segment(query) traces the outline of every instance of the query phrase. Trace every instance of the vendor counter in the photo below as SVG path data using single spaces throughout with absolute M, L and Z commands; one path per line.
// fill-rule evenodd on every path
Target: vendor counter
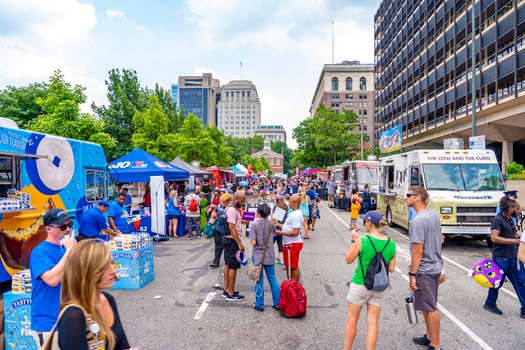
M 129 232 L 131 233 L 135 232 L 140 233 L 149 233 L 151 237 L 157 235 L 151 229 L 151 216 L 143 215 L 133 215 L 128 218 L 129 222 Z M 186 213 L 182 212 L 179 217 L 178 222 L 176 236 L 184 236 L 187 232 L 185 227 L 186 223 Z M 165 233 L 167 234 L 169 231 L 169 220 L 168 216 L 165 216 Z
M 38 350 L 38 348 L 31 333 L 31 293 L 14 293 L 11 291 L 4 294 L 4 317 L 5 349 Z

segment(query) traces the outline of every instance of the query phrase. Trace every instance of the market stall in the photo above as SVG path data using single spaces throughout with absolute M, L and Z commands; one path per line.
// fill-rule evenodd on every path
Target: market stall
M 164 199 L 164 181 L 177 181 L 189 179 L 189 171 L 180 168 L 165 162 L 155 157 L 141 149 L 137 148 L 128 154 L 112 162 L 107 166 L 111 177 L 120 183 L 139 182 L 150 182 L 151 210 L 150 220 L 151 224 L 147 227 L 146 232 L 165 236 L 166 232 L 166 217 Z

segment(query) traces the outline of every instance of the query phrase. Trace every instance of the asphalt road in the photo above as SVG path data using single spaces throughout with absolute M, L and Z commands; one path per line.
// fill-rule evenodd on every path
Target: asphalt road
M 226 302 L 214 285 L 223 283 L 222 269 L 210 269 L 214 246 L 212 239 L 190 240 L 182 238 L 155 244 L 155 281 L 136 291 L 110 291 L 116 298 L 123 323 L 131 345 L 145 349 L 342 349 L 347 312 L 347 288 L 357 264 L 345 264 L 345 255 L 350 244 L 349 213 L 326 208 L 322 202 L 320 219 L 303 248 L 300 263 L 303 284 L 308 296 L 307 316 L 301 319 L 285 319 L 271 307 L 269 287 L 265 280 L 266 309 L 263 313 L 251 309 L 254 301 L 253 283 L 245 274 L 245 268 L 240 269 L 235 288 L 247 297 L 242 302 Z M 498 317 L 482 309 L 487 291 L 467 276 L 467 272 L 476 260 L 490 257 L 490 251 L 484 242 L 456 238 L 446 241 L 444 246 L 445 268 L 447 279 L 441 286 L 439 300 L 441 315 L 441 345 L 445 349 L 525 349 L 525 320 L 519 317 L 519 302 L 510 283 L 506 281 L 497 303 L 504 314 Z M 406 272 L 408 268 L 408 237 L 404 229 L 383 228 L 384 232 L 396 241 L 398 248 L 397 271 L 391 275 L 391 287 L 381 312 L 378 349 L 427 349 L 412 343 L 412 336 L 420 336 L 426 331 L 421 314 L 418 325 L 408 324 L 404 299 L 409 293 Z M 359 323 L 355 349 L 365 349 L 366 313 L 363 309 Z M 276 265 L 278 281 L 282 281 L 286 276 L 282 266 Z

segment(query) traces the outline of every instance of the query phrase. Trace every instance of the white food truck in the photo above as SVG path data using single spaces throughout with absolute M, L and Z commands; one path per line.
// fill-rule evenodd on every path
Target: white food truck
M 442 233 L 446 235 L 467 235 L 481 239 L 486 238 L 490 246 L 490 225 L 504 190 L 504 183 L 496 157 L 492 150 L 417 150 L 401 154 L 384 157 L 379 160 L 379 190 L 377 194 L 377 208 L 386 218 L 390 225 L 395 224 L 408 229 L 410 224 L 409 215 L 409 209 L 405 203 L 405 196 L 410 186 L 419 185 L 425 187 L 429 194 L 429 206 L 440 215 L 442 227 Z

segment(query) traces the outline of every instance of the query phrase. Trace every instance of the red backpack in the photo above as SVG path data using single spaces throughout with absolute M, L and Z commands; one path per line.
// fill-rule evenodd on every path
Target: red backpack
M 188 208 L 190 212 L 197 212 L 199 208 L 197 201 L 194 199 L 192 199 L 190 203 Z

